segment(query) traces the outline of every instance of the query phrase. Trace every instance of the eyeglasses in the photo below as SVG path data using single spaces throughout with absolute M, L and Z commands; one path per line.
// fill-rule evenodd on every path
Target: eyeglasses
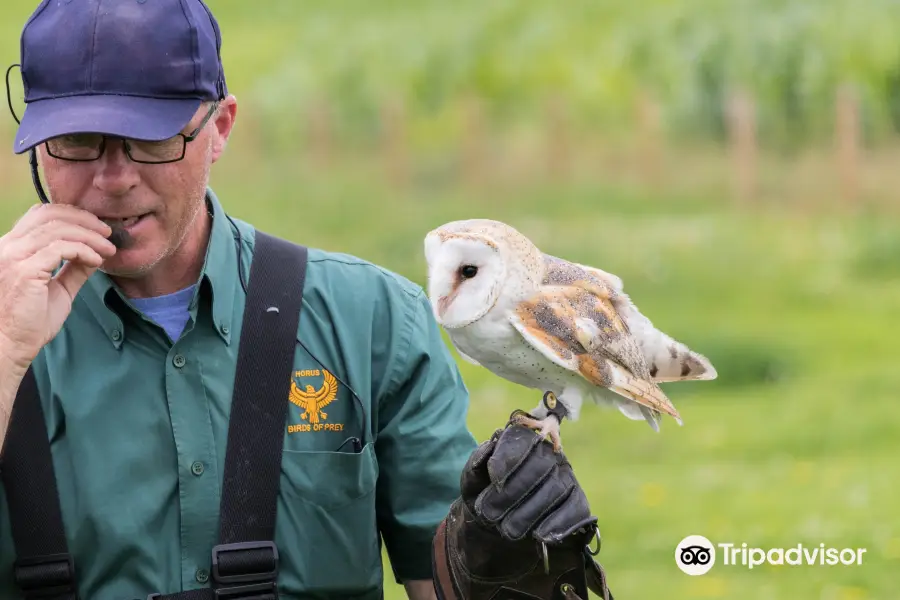
M 194 141 L 219 106 L 217 102 L 212 105 L 202 121 L 190 134 L 179 133 L 172 137 L 161 141 L 145 141 L 129 139 L 122 139 L 126 155 L 134 162 L 148 164 L 162 164 L 180 161 L 184 158 L 187 143 Z M 98 160 L 104 152 L 108 136 L 101 134 L 81 133 L 61 136 L 48 140 L 45 144 L 48 154 L 57 159 L 79 162 L 86 162 Z

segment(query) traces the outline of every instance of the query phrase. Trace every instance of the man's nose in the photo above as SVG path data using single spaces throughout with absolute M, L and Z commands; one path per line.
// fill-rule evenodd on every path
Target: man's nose
M 123 140 L 114 138 L 107 138 L 102 156 L 97 160 L 97 171 L 94 178 L 94 185 L 99 189 L 111 195 L 121 195 L 137 185 L 140 180 L 137 164 L 130 160 L 125 150 Z

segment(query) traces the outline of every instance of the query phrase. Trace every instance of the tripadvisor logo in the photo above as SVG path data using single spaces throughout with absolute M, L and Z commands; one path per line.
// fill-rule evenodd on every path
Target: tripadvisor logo
M 703 575 L 710 571 L 716 563 L 726 566 L 741 566 L 750 569 L 764 565 L 814 566 L 861 565 L 867 548 L 839 548 L 826 547 L 824 543 L 816 546 L 807 546 L 801 543 L 793 546 L 764 549 L 750 546 L 746 543 L 736 544 L 731 542 L 714 544 L 704 536 L 690 535 L 685 538 L 676 546 L 675 553 L 676 564 L 682 572 L 692 576 Z
M 675 555 L 676 564 L 684 573 L 694 576 L 706 574 L 716 563 L 716 553 L 715 546 L 705 537 L 698 535 L 690 535 L 682 540 L 676 548 Z

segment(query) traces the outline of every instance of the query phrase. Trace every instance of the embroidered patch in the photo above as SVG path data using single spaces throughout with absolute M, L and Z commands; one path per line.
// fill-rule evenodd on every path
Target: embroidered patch
M 343 431 L 343 423 L 328 422 L 328 413 L 323 409 L 335 400 L 337 396 L 338 386 L 336 378 L 327 370 L 313 369 L 307 370 L 295 371 L 291 381 L 290 402 L 302 410 L 300 417 L 305 423 L 288 424 L 288 433 L 324 431 Z M 311 378 L 315 385 L 309 382 Z

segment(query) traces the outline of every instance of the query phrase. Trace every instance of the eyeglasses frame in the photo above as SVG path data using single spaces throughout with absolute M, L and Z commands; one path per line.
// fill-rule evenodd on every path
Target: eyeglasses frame
M 216 101 L 212 105 L 198 126 L 188 134 L 179 132 L 174 137 L 181 136 L 183 140 L 181 153 L 179 157 L 167 160 L 155 161 L 138 160 L 133 157 L 129 145 L 129 139 L 112 136 L 103 135 L 99 147 L 99 152 L 97 156 L 93 158 L 83 159 L 76 159 L 58 156 L 52 153 L 49 144 L 49 140 L 44 142 L 44 145 L 48 154 L 56 159 L 71 162 L 92 162 L 100 159 L 103 155 L 106 145 L 106 141 L 110 138 L 123 141 L 124 150 L 129 159 L 133 162 L 140 164 L 169 164 L 183 160 L 186 154 L 187 144 L 195 140 L 214 114 L 215 114 L 220 102 Z

